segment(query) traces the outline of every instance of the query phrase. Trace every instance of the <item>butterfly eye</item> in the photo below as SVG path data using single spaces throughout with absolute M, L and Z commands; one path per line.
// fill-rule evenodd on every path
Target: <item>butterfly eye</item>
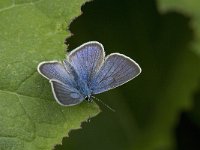
M 85 99 L 87 102 L 89 100 L 88 96 L 86 96 Z

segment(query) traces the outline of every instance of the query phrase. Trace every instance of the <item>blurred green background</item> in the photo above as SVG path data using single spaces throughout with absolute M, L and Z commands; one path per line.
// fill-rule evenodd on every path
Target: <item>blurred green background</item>
M 114 52 L 122 53 L 132 58 L 139 63 L 143 71 L 139 76 L 132 81 L 120 87 L 96 96 L 115 109 L 115 114 L 100 104 L 102 111 L 98 116 L 85 123 L 82 124 L 82 130 L 71 131 L 70 138 L 64 138 L 62 146 L 56 146 L 56 150 L 115 150 L 200 150 L 200 88 L 200 58 L 193 47 L 193 43 L 196 42 L 197 33 L 191 24 L 193 18 L 189 15 L 177 10 L 165 12 L 160 11 L 159 6 L 159 1 L 149 0 L 95 0 L 95 1 L 87 3 L 82 7 L 83 14 L 71 23 L 70 30 L 75 35 L 66 40 L 70 51 L 85 42 L 93 40 L 101 42 L 104 46 L 107 54 Z

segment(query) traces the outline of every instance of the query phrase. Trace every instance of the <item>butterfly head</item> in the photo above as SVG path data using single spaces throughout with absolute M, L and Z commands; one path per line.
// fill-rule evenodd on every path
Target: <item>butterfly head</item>
M 93 101 L 92 96 L 93 95 L 87 95 L 85 98 L 86 101 L 91 102 Z

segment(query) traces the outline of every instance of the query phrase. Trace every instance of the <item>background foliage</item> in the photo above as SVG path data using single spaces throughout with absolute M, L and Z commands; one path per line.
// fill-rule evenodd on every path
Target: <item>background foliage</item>
M 0 69 L 0 149 L 17 149 L 21 150 L 50 149 L 55 145 L 60 143 L 63 136 L 73 129 L 79 128 L 82 121 L 99 113 L 98 105 L 85 103 L 74 107 L 65 108 L 58 105 L 53 99 L 48 81 L 37 74 L 36 69 L 37 64 L 43 60 L 63 60 L 65 52 L 64 38 L 67 38 L 66 42 L 70 51 L 83 43 L 92 40 L 97 40 L 105 46 L 106 53 L 119 52 L 129 56 L 139 63 L 143 71 L 141 75 L 123 86 L 96 96 L 117 110 L 115 114 L 100 104 L 102 113 L 82 125 L 83 129 L 70 132 L 70 138 L 63 138 L 63 145 L 56 146 L 55 150 L 88 150 L 92 149 L 101 150 L 174 150 L 198 150 L 200 147 L 198 139 L 200 138 L 200 87 L 199 83 L 200 75 L 200 28 L 199 24 L 200 20 L 199 2 L 195 0 L 186 1 L 182 0 L 123 0 L 96 0 L 85 4 L 82 8 L 83 14 L 71 24 L 70 31 L 75 35 L 69 38 L 70 34 L 68 27 L 72 20 L 80 14 L 80 9 L 85 0 L 0 0 L 0 58 L 1 62 Z
M 152 150 L 193 149 L 195 150 L 200 148 L 198 144 L 199 118 L 199 96 L 198 92 L 200 72 L 200 59 L 198 53 L 200 50 L 197 46 L 193 46 L 199 44 L 198 39 L 198 33 L 196 28 L 194 28 L 194 22 L 199 14 L 198 6 L 198 2 L 192 1 L 182 2 L 182 0 L 176 1 L 132 0 L 134 1 L 127 0 L 123 1 L 115 0 L 95 0 L 94 2 L 88 3 L 82 8 L 84 14 L 72 23 L 70 29 L 74 35 L 67 40 L 70 50 L 87 41 L 96 40 L 104 44 L 107 55 L 112 52 L 119 52 L 128 55 L 139 63 L 143 70 L 142 74 L 138 77 L 124 86 L 97 96 L 117 110 L 115 114 L 101 106 L 103 112 L 98 116 L 91 120 L 91 122 L 83 125 L 84 130 L 75 131 L 70 134 L 70 138 L 64 140 L 63 147 L 57 147 L 57 149 L 71 149 L 75 150 L 80 148 L 89 150 L 94 148 L 98 150 L 103 149 L 108 150 L 112 149 L 119 150 L 127 149 L 142 150 Z M 191 13 L 182 11 L 189 6 Z M 177 9 L 180 4 L 184 5 L 183 10 Z M 177 7 L 172 7 L 171 3 L 176 3 Z M 195 100 L 195 108 L 194 105 L 194 98 Z

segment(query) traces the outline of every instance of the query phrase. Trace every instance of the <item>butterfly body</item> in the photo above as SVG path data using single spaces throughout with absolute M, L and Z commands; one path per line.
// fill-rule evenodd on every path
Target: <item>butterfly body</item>
M 41 62 L 38 66 L 38 72 L 50 81 L 53 93 L 56 100 L 60 105 L 69 106 L 76 105 L 82 102 L 84 99 L 90 102 L 92 101 L 92 96 L 109 90 L 119 86 L 127 82 L 135 77 L 140 74 L 141 70 L 138 64 L 134 61 L 128 57 L 122 54 L 117 53 L 113 53 L 105 57 L 103 45 L 98 42 L 92 41 L 84 44 L 72 51 L 67 55 L 67 59 L 62 62 L 54 61 Z
M 73 66 L 70 66 L 73 78 L 74 78 L 74 83 L 76 83 L 72 86 L 76 87 L 76 88 L 80 93 L 87 101 L 91 101 L 92 90 L 89 88 L 89 80 L 87 80 L 86 75 L 82 76 L 79 76 L 75 70 Z M 67 65 L 65 64 L 69 62 L 63 62 L 63 64 Z M 68 66 L 68 68 L 70 64 L 69 63 L 66 67 Z
M 79 80 L 77 83 L 78 87 L 76 88 L 79 89 L 80 93 L 82 94 L 85 99 L 86 97 L 86 101 L 88 98 L 89 100 L 92 94 L 92 92 L 88 85 L 89 84 L 85 81 Z

